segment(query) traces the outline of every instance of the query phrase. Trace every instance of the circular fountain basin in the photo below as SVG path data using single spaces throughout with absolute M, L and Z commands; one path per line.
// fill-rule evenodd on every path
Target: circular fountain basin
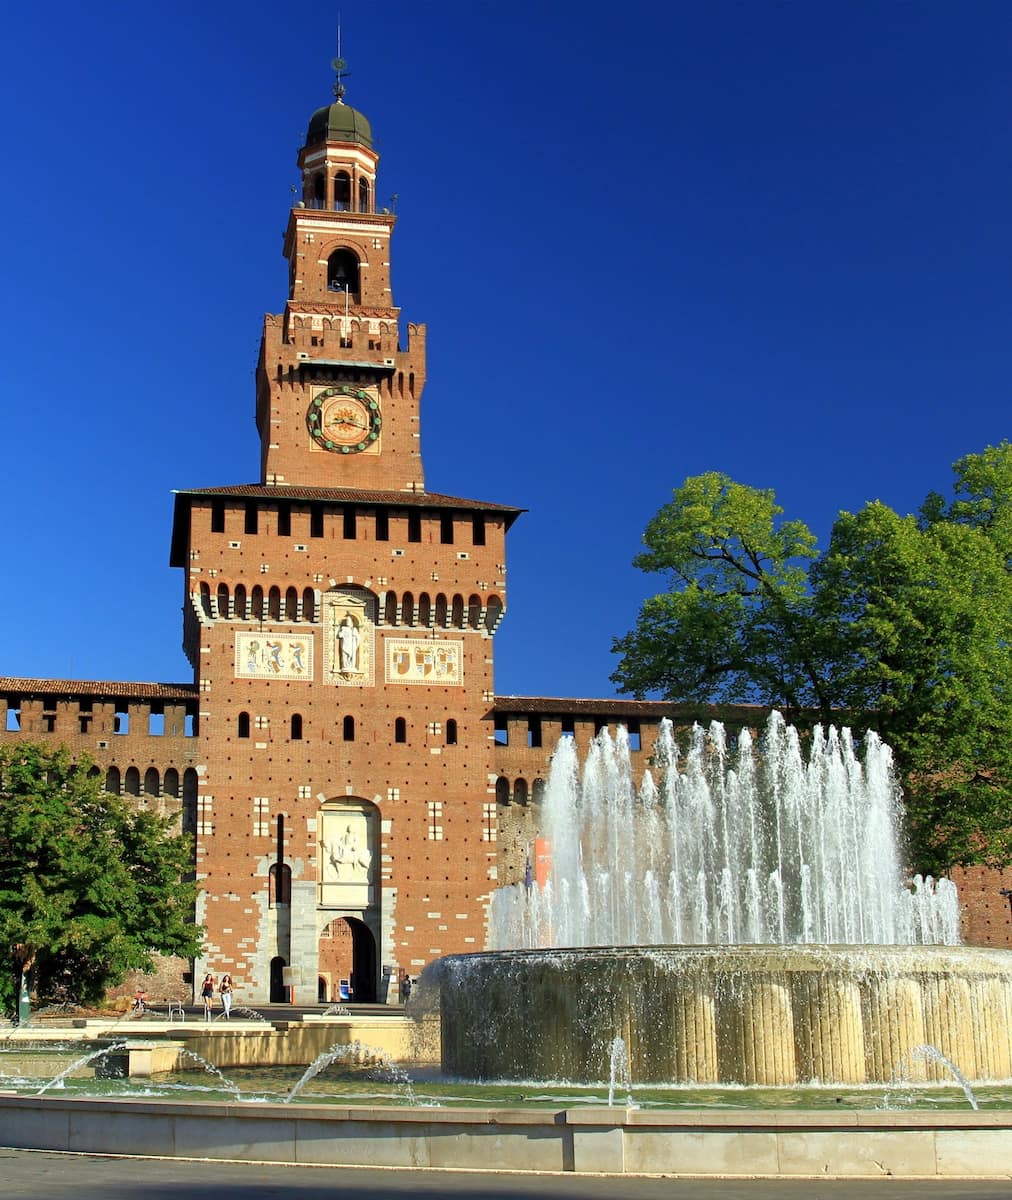
M 608 1080 L 613 1039 L 623 1038 L 633 1083 L 685 1082 L 766 1085 L 940 1080 L 950 1073 L 945 1058 L 970 1082 L 1012 1078 L 1012 952 L 961 947 L 895 946 L 744 945 L 562 948 L 547 950 L 501 951 L 446 957 L 433 967 L 439 985 L 443 1072 L 470 1079 Z

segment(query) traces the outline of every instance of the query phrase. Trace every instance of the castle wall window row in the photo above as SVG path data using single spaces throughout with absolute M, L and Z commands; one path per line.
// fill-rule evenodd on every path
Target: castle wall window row
M 273 534 L 298 540 L 318 538 L 388 541 L 392 529 L 408 543 L 455 544 L 487 545 L 487 514 L 480 512 L 469 513 L 458 510 L 414 509 L 408 511 L 339 503 L 247 500 L 241 503 L 227 503 L 223 498 L 214 498 L 204 508 L 210 533 L 239 535 Z
M 314 589 L 306 588 L 300 593 L 294 586 L 282 591 L 277 585 L 266 589 L 260 585 L 218 583 L 214 589 L 206 580 L 200 580 L 193 598 L 198 617 L 204 622 L 225 621 L 245 621 L 260 624 L 266 621 L 285 624 L 318 623 L 320 616 L 318 594 Z M 392 626 L 467 629 L 495 633 L 505 612 L 503 600 L 496 592 L 483 596 L 472 592 L 466 599 L 461 592 L 448 597 L 445 593 L 420 593 L 416 599 L 413 592 L 367 593 L 377 599 L 377 624 Z

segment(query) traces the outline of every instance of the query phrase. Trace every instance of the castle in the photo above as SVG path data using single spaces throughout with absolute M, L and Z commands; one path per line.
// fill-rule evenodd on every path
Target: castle
M 493 671 L 495 636 L 506 609 L 506 537 L 521 508 L 427 491 L 420 452 L 420 402 L 426 379 L 425 325 L 401 322 L 390 283 L 394 213 L 376 207 L 378 157 L 368 119 L 346 103 L 339 78 L 334 102 L 313 113 L 299 157 L 302 196 L 291 208 L 284 244 L 290 286 L 282 313 L 266 315 L 256 374 L 256 417 L 261 449 L 258 482 L 177 492 L 169 562 L 183 572 L 184 644 L 194 681 L 176 684 L 0 678 L 0 738 L 52 740 L 93 758 L 109 790 L 174 815 L 194 838 L 199 922 L 207 928 L 204 951 L 193 972 L 231 972 L 245 1003 L 395 1000 L 398 982 L 441 955 L 483 948 L 488 898 L 498 884 L 524 878 L 537 834 L 538 802 L 553 745 L 566 734 L 583 746 L 605 725 L 625 724 L 637 764 L 646 766 L 662 715 L 683 723 L 718 716 L 734 726 L 755 722 L 756 711 L 629 701 L 495 696 Z M 989 886 L 984 909 L 1003 920 L 1004 904 Z

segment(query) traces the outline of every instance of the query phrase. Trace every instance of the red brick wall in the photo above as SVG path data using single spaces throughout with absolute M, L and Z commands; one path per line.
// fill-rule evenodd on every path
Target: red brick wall
M 971 945 L 1012 948 L 1012 912 L 1008 898 L 1000 894 L 1002 889 L 1012 890 L 1012 869 L 1000 870 L 983 867 L 957 867 L 952 870 L 951 877 L 958 888 L 962 911 L 962 932 L 964 941 Z

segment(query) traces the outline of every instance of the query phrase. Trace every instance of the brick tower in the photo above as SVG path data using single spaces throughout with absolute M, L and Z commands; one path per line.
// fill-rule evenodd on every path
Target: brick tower
M 206 956 L 196 970 L 230 971 L 237 981 L 237 1003 L 337 1000 L 348 985 L 357 1000 L 394 998 L 391 982 L 443 954 L 482 947 L 487 896 L 495 875 L 495 768 L 493 758 L 493 637 L 505 607 L 505 535 L 519 509 L 426 492 L 420 451 L 419 404 L 425 378 L 425 327 L 411 324 L 402 343 L 389 277 L 394 214 L 376 208 L 377 156 L 367 118 L 346 103 L 339 72 L 334 103 L 313 113 L 299 158 L 303 197 L 291 210 L 283 251 L 290 267 L 285 311 L 266 315 L 257 372 L 256 418 L 261 444 L 260 482 L 177 493 L 171 563 L 185 568 L 184 644 L 200 690 L 199 733 L 203 766 L 196 804 L 197 872 L 203 888 L 198 919 L 207 926 Z

